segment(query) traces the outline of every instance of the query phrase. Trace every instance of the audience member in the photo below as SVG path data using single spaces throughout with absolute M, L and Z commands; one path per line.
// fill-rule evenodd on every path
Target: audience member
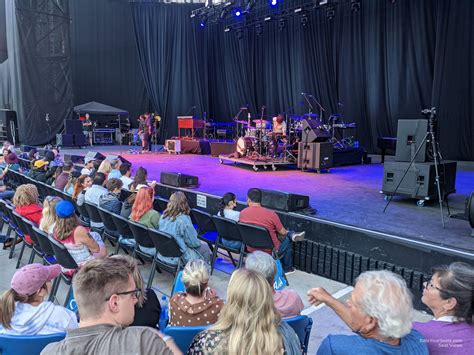
M 183 252 L 183 263 L 187 263 L 194 259 L 202 259 L 209 263 L 210 259 L 210 250 L 207 244 L 200 241 L 197 237 L 197 233 L 192 223 L 190 216 L 190 209 L 186 197 L 183 192 L 177 191 L 171 195 L 167 207 L 163 213 L 163 215 L 159 222 L 159 230 L 172 235 Z M 158 258 L 163 261 L 174 265 L 178 264 L 178 258 L 174 257 L 165 257 L 157 254 Z
M 128 189 L 133 192 L 136 192 L 142 186 L 148 186 L 147 177 L 147 171 L 144 167 L 139 167 L 137 170 L 132 183 L 128 186 Z
M 70 201 L 62 201 L 56 204 L 56 211 L 57 219 L 53 234 L 55 239 L 64 245 L 78 265 L 81 266 L 86 262 L 100 256 L 105 256 L 107 253 L 106 249 L 100 237 L 97 233 L 90 233 L 89 230 L 79 224 L 79 220 L 75 213 L 74 206 Z
M 49 168 L 48 173 L 52 173 L 52 175 L 51 177 L 47 179 L 46 183 L 54 187 L 55 187 L 56 178 L 58 178 L 62 173 L 62 166 L 55 166 Z
M 6 166 L 11 170 L 16 171 L 20 171 L 20 167 L 19 162 L 17 155 L 13 152 L 11 152 L 6 156 L 5 160 Z
M 41 182 L 46 183 L 47 180 L 49 176 L 48 173 L 48 161 L 42 159 L 38 160 L 37 160 L 33 163 L 33 167 L 28 174 L 29 177 L 37 181 Z
M 98 205 L 100 197 L 103 195 L 107 194 L 107 190 L 104 186 L 106 181 L 106 177 L 104 173 L 100 172 L 97 172 L 94 176 L 93 181 L 91 187 L 86 190 L 84 197 L 85 202 L 95 205 Z
M 49 266 L 44 266 L 40 264 L 29 264 L 16 271 L 11 281 L 11 288 L 2 295 L 0 299 L 0 334 L 13 335 L 44 335 L 64 332 L 71 329 L 76 329 L 78 325 L 75 313 L 63 307 L 44 300 L 51 290 L 51 281 L 57 277 L 61 272 L 61 268 L 58 264 Z
M 121 161 L 118 159 L 114 159 L 110 161 L 112 170 L 110 172 L 108 176 L 108 179 L 113 178 L 121 179 L 122 175 L 119 169 L 121 165 Z
M 161 305 L 155 292 L 150 288 L 146 288 L 138 266 L 137 260 L 129 256 L 121 255 L 115 255 L 111 257 L 121 260 L 132 272 L 132 275 L 135 282 L 136 288 L 142 290 L 135 306 L 135 313 L 134 320 L 131 326 L 145 326 L 157 329 L 159 323 L 161 311 Z
M 63 191 L 67 184 L 72 172 L 74 165 L 71 161 L 65 161 L 62 167 L 62 172 L 58 175 L 57 176 L 54 181 L 54 185 L 58 190 Z
M 387 270 L 366 271 L 358 276 L 354 289 L 346 306 L 322 288 L 313 288 L 308 291 L 308 301 L 314 305 L 324 303 L 335 311 L 340 318 L 354 331 L 357 335 L 328 335 L 322 342 L 317 354 L 428 354 L 428 349 L 421 334 L 417 331 L 411 329 L 413 310 L 411 295 L 404 280 L 399 276 Z
M 7 166 L 2 169 L 1 167 L 0 170 L 0 199 L 11 199 L 14 195 L 14 191 L 13 191 L 4 183 L 4 179 L 8 171 L 8 166 Z
M 267 209 L 261 206 L 262 195 L 261 190 L 254 188 L 248 190 L 247 197 L 247 201 L 248 207 L 241 211 L 240 216 L 240 222 L 261 226 L 267 229 L 273 242 L 275 251 L 277 251 L 281 259 L 283 269 L 285 273 L 291 273 L 295 271 L 293 264 L 293 252 L 292 241 L 296 242 L 304 240 L 305 232 L 296 233 L 285 229 L 278 216 L 274 211 Z M 251 248 L 247 248 L 251 252 L 256 249 Z M 263 250 L 266 252 L 271 253 L 271 250 Z
M 255 251 L 247 256 L 245 263 L 245 268 L 259 273 L 263 275 L 272 287 L 275 306 L 282 318 L 287 318 L 299 315 L 304 308 L 303 302 L 295 290 L 287 289 L 279 291 L 275 291 L 274 286 L 277 270 L 275 261 L 272 256 L 261 251 Z
M 123 184 L 121 180 L 116 178 L 109 178 L 106 184 L 107 189 L 108 193 L 99 197 L 99 206 L 111 212 L 116 214 L 120 214 L 122 207 L 122 203 L 119 199 L 121 191 Z
M 300 341 L 291 327 L 282 321 L 274 305 L 271 288 L 263 276 L 256 272 L 244 269 L 239 269 L 232 274 L 227 291 L 227 302 L 223 307 L 220 313 L 219 318 L 215 325 L 197 335 L 190 346 L 187 354 L 301 354 Z
M 64 193 L 65 193 L 72 196 L 72 195 L 74 192 L 74 188 L 77 181 L 80 176 L 80 173 L 74 170 L 73 170 L 69 176 L 68 180 L 65 187 L 64 188 Z
M 129 219 L 133 221 L 144 225 L 150 228 L 158 229 L 160 217 L 161 216 L 159 212 L 153 209 L 154 189 L 147 187 L 141 187 L 138 191 L 135 199 Z M 150 255 L 154 256 L 156 252 L 156 248 L 148 248 L 139 246 L 140 249 Z
M 74 189 L 72 196 L 72 198 L 77 201 L 76 202 L 79 206 L 83 205 L 83 204 L 85 200 L 85 194 L 88 189 L 92 186 L 92 179 L 90 176 L 86 175 L 81 175 L 77 180 L 75 184 Z
M 474 281 L 474 269 L 471 265 L 460 262 L 454 262 L 448 266 L 446 265 L 434 267 L 432 271 L 432 277 L 430 281 L 424 283 L 423 295 L 421 301 L 430 308 L 434 315 L 434 319 L 426 323 L 421 323 L 417 322 L 413 323 L 413 328 L 417 330 L 425 337 L 430 354 L 434 355 L 455 354 L 463 355 L 468 353 L 474 349 L 473 301 Z
M 94 162 L 95 164 L 96 159 L 92 157 L 86 157 L 84 161 L 84 167 L 81 171 L 81 175 L 91 175 L 92 171 L 94 167 Z
M 129 190 L 129 186 L 133 181 L 134 180 L 130 178 L 131 174 L 131 165 L 129 164 L 122 164 L 120 167 L 120 171 L 121 175 L 120 179 L 122 180 L 124 188 Z
M 50 344 L 42 351 L 42 355 L 95 354 L 178 354 L 181 353 L 170 337 L 165 336 L 148 327 L 127 327 L 133 322 L 135 305 L 142 290 L 135 284 L 131 269 L 117 258 L 103 258 L 87 262 L 73 278 L 73 289 L 81 321 L 80 328 L 68 332 L 66 337 L 63 341 Z
M 129 218 L 132 211 L 133 205 L 135 201 L 137 193 L 136 192 L 132 192 L 123 203 L 122 208 L 120 214 L 123 217 L 128 219 Z
M 105 160 L 102 161 L 97 171 L 104 174 L 106 178 L 107 181 L 108 177 L 108 176 L 112 170 L 112 166 L 110 160 L 105 159 Z
M 203 260 L 197 259 L 187 263 L 182 274 L 182 280 L 186 288 L 186 292 L 178 292 L 170 299 L 169 308 L 169 326 L 204 326 L 216 323 L 220 312 L 224 304 L 223 300 L 218 297 L 215 291 L 208 287 L 209 277 L 209 267 Z
M 63 200 L 57 196 L 48 196 L 44 199 L 43 206 L 42 217 L 39 224 L 39 229 L 51 235 L 54 234 L 53 233 L 57 218 L 56 211 L 56 204 Z
M 238 222 L 239 221 L 240 213 L 239 211 L 235 211 L 234 209 L 237 205 L 236 199 L 236 195 L 234 193 L 228 192 L 221 198 L 219 202 L 219 206 L 218 215 Z M 228 240 L 222 237 L 222 242 L 225 246 L 236 249 L 241 249 L 242 241 L 232 240 Z
M 15 194 L 12 201 L 15 206 L 15 211 L 20 215 L 33 223 L 38 226 L 42 217 L 42 207 L 39 203 L 38 195 L 38 191 L 36 186 L 32 184 L 24 184 L 17 187 Z M 29 244 L 33 243 L 29 235 L 25 234 L 25 239 Z

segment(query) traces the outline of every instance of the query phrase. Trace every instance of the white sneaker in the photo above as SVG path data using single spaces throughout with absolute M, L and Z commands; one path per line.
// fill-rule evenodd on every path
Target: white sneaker
M 293 242 L 297 242 L 305 240 L 305 231 L 301 231 L 303 232 L 294 233 L 291 238 Z

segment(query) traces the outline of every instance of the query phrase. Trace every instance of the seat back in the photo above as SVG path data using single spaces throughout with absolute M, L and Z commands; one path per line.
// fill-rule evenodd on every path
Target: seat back
M 154 200 L 153 204 L 154 208 L 155 209 L 161 213 L 165 210 L 169 201 L 169 200 L 159 197 L 155 197 Z
M 209 327 L 203 326 L 190 326 L 188 327 L 167 327 L 162 331 L 167 335 L 173 337 L 177 345 L 185 355 L 195 336 L 202 331 L 206 330 Z
M 0 354 L 5 355 L 16 355 L 20 354 L 39 355 L 42 350 L 49 344 L 54 342 L 58 342 L 64 339 L 66 335 L 65 333 L 59 333 L 55 334 L 46 335 L 26 336 L 20 336 L 4 335 L 0 335 Z
M 165 232 L 154 229 L 148 229 L 149 236 L 153 243 L 155 248 L 156 248 L 160 255 L 167 257 L 181 257 L 183 253 L 173 236 Z
M 103 223 L 100 215 L 97 209 L 97 205 L 96 207 L 95 205 L 85 202 L 84 205 L 87 212 L 91 221 L 95 223 Z
M 212 217 L 209 213 L 195 208 L 191 209 L 191 214 L 193 219 L 196 223 L 198 227 L 199 233 L 202 234 L 209 232 L 214 232 L 216 231 L 216 227 L 213 222 Z
M 110 213 L 110 215 L 112 218 L 114 225 L 115 223 L 116 229 L 120 235 L 126 238 L 132 238 L 133 234 L 129 226 L 129 221 L 125 218 L 116 214 Z
M 129 226 L 133 236 L 137 243 L 141 246 L 147 248 L 154 248 L 155 246 L 153 242 L 149 236 L 148 229 L 145 225 L 129 220 Z
M 52 237 L 49 236 L 48 239 L 49 240 L 55 255 L 57 261 L 63 268 L 70 269 L 77 269 L 78 265 L 77 264 L 64 245 L 59 242 Z
M 249 247 L 257 248 L 262 249 L 274 249 L 273 242 L 269 233 L 265 228 L 260 226 L 239 222 L 238 225 L 243 242 Z
M 11 216 L 12 220 L 16 226 L 17 227 L 16 231 L 21 235 L 23 235 L 26 233 L 25 230 L 23 223 L 23 217 L 20 215 L 14 210 L 11 211 Z
M 90 219 L 90 217 L 88 211 L 85 206 L 85 203 L 81 205 L 79 205 L 76 203 L 75 202 L 75 206 L 81 217 L 82 216 L 84 218 Z
M 24 233 L 29 235 L 35 246 L 39 246 L 39 243 L 35 233 L 33 232 L 34 223 L 30 221 L 23 218 L 21 219 L 21 223 L 20 225 L 23 230 Z
M 240 230 L 236 221 L 226 218 L 219 216 L 212 216 L 212 219 L 220 237 L 229 240 L 242 241 L 242 237 L 240 233 Z
M 283 319 L 287 324 L 291 326 L 297 335 L 301 343 L 302 349 L 304 354 L 306 354 L 308 350 L 308 346 L 313 322 L 312 318 L 305 315 L 301 315 L 291 318 Z
M 117 231 L 117 228 L 111 216 L 111 212 L 104 209 L 100 207 L 98 207 L 96 208 L 103 223 L 105 227 L 108 231 Z
M 42 251 L 47 255 L 54 255 L 54 251 L 49 240 L 48 236 L 49 235 L 35 226 L 32 226 L 32 232 L 31 236 L 34 235 Z

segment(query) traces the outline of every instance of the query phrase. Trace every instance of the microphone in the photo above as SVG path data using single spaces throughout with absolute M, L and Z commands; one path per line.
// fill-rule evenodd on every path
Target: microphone
M 338 102 L 337 105 L 341 107 L 345 106 L 341 103 L 339 102 Z
M 308 93 L 303 92 L 300 94 L 304 96 L 309 94 L 306 94 Z
M 45 121 L 48 122 L 49 122 L 50 118 L 49 120 L 49 113 L 46 113 L 45 117 Z
M 249 108 L 246 106 L 242 106 L 241 108 L 240 106 L 240 110 L 246 110 Z

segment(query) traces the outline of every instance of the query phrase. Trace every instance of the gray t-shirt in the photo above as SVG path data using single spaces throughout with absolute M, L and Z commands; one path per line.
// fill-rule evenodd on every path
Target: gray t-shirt
M 159 354 L 172 355 L 172 351 L 166 346 L 166 344 L 156 331 L 148 327 L 132 327 L 124 328 L 117 326 L 104 324 L 76 329 L 68 332 L 66 338 L 60 342 L 49 344 L 41 353 L 41 355 L 51 355 L 55 354 L 59 355 L 92 354 Z

